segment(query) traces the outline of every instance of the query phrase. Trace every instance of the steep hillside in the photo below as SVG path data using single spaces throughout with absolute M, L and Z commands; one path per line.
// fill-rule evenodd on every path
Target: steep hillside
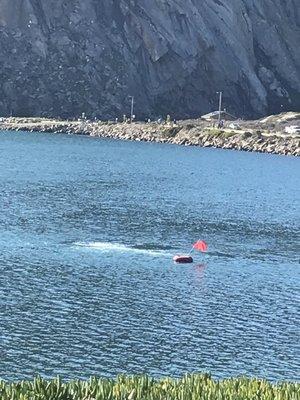
M 224 91 L 224 106 L 231 112 L 241 116 L 258 116 L 287 109 L 300 110 L 300 0 L 69 0 L 0 0 L 0 115 L 34 115 L 75 117 L 84 112 L 90 117 L 113 118 L 130 112 L 129 95 L 134 95 L 136 100 L 136 113 L 139 118 L 169 114 L 177 118 L 193 117 L 217 107 L 217 90 Z

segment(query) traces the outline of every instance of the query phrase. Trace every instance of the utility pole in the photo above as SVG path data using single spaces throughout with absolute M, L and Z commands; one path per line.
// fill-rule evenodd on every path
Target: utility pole
M 222 98 L 223 92 L 221 91 L 216 93 L 219 94 L 219 108 L 218 123 L 218 127 L 220 127 L 221 118 L 222 104 Z
M 131 97 L 131 115 L 130 120 L 132 124 L 134 117 L 134 96 L 129 96 L 130 99 Z

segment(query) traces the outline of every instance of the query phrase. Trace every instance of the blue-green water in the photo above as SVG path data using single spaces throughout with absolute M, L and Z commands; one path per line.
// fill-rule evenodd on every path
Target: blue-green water
M 64 378 L 85 378 L 91 375 L 114 376 L 119 373 L 149 373 L 156 376 L 168 375 L 177 376 L 186 372 L 209 371 L 217 378 L 244 374 L 261 376 L 272 380 L 299 379 L 299 235 L 299 158 L 145 143 L 113 141 L 76 136 L 0 132 L 0 377 L 7 379 L 30 378 L 37 373 L 50 378 L 60 373 Z M 178 252 L 189 251 L 192 242 L 200 238 L 209 243 L 209 254 L 195 256 L 195 264 L 180 266 L 172 264 L 172 256 Z

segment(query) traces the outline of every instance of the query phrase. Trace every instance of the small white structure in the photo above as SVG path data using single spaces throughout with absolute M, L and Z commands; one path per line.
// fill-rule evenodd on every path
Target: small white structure
M 241 127 L 236 123 L 233 122 L 229 124 L 228 127 L 229 128 L 235 130 L 241 130 Z
M 208 114 L 201 116 L 201 119 L 207 121 L 214 121 L 218 120 L 219 116 L 219 111 L 215 111 Z M 221 120 L 229 121 L 233 121 L 237 119 L 236 117 L 230 114 L 225 111 L 221 111 Z
M 291 134 L 295 134 L 300 133 L 300 126 L 298 125 L 292 125 L 285 127 L 285 133 Z

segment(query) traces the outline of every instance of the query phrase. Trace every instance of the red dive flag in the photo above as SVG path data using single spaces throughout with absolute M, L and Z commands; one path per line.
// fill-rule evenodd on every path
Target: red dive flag
M 204 241 L 203 241 L 200 240 L 195 243 L 194 242 L 193 249 L 203 252 L 206 252 L 208 248 L 207 243 Z

